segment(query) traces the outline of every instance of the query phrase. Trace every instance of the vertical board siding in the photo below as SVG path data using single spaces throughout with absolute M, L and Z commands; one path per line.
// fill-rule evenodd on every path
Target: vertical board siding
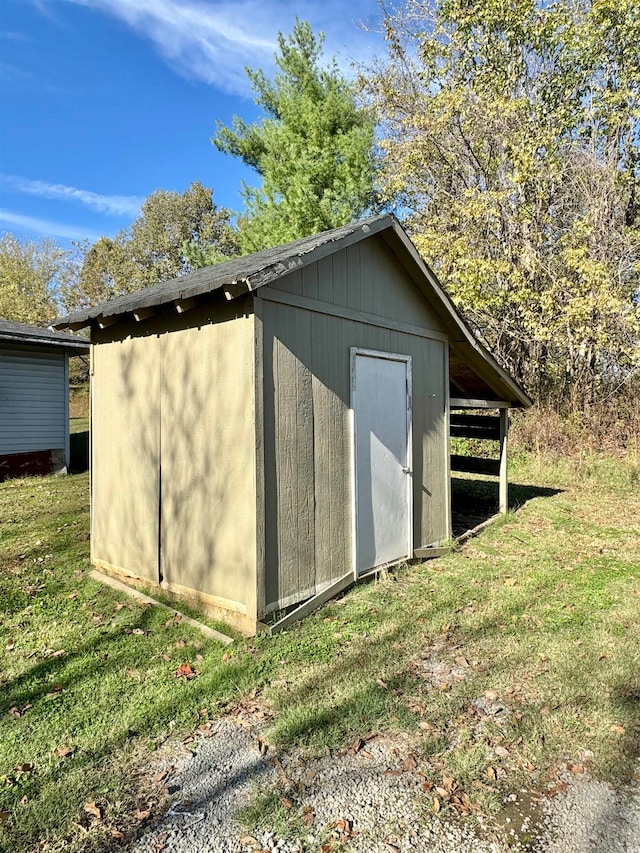
M 92 557 L 154 582 L 158 582 L 160 425 L 160 353 L 159 340 L 153 336 L 146 338 L 134 338 L 95 346 L 93 352 L 92 403 Z
M 283 607 L 310 596 L 352 570 L 352 528 L 350 392 L 350 348 L 354 346 L 388 352 L 401 353 L 412 356 L 413 388 L 414 542 L 416 548 L 446 538 L 446 462 L 442 450 L 445 445 L 445 343 L 280 304 L 264 301 L 265 435 L 266 506 L 271 508 L 272 528 L 266 542 L 267 610 Z M 274 470 L 276 477 L 268 477 L 269 469 Z
M 176 313 L 150 319 L 144 326 L 121 324 L 100 334 L 93 350 L 93 529 L 92 558 L 140 577 L 209 595 L 212 603 L 256 619 L 256 488 L 253 315 L 237 302 L 189 311 L 186 318 Z
M 161 335 L 161 460 L 162 464 L 161 567 L 163 581 L 223 599 L 241 612 L 255 611 L 256 568 L 255 457 L 253 365 L 253 317 L 235 317 L 235 307 L 226 307 L 218 313 L 217 322 L 205 322 Z
M 7 454 L 54 450 L 65 450 L 67 443 L 67 388 L 64 351 L 35 348 L 1 347 L 0 352 L 0 454 Z
M 382 238 L 374 236 L 336 252 L 303 269 L 274 282 L 268 287 L 285 292 L 300 295 L 333 305 L 339 306 L 418 326 L 445 334 L 445 327 L 417 285 L 403 268 Z

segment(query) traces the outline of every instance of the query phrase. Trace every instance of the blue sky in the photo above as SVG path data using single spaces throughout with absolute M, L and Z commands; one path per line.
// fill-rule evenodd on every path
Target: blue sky
M 250 121 L 257 115 L 243 67 L 261 68 L 271 73 L 278 31 L 290 33 L 296 14 L 326 33 L 326 54 L 335 55 L 347 74 L 353 62 L 365 62 L 381 49 L 382 39 L 375 31 L 378 14 L 377 0 L 335 0 L 286 2 L 279 0 L 53 0 L 2 0 L 0 35 L 0 229 L 30 239 L 49 236 L 59 243 L 113 234 L 132 221 L 146 195 L 159 188 L 182 191 L 196 178 L 214 189 L 215 203 L 237 209 L 242 205 L 238 194 L 242 179 L 255 183 L 255 175 L 232 158 L 217 153 L 210 141 L 218 118 L 227 125 L 235 113 Z

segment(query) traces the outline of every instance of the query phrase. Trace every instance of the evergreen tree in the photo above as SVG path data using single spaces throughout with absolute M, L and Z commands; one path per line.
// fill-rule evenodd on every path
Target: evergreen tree
M 290 37 L 278 36 L 279 52 L 275 58 L 279 70 L 272 81 L 261 71 L 247 70 L 258 105 L 265 111 L 264 119 L 250 125 L 235 116 L 230 129 L 219 123 L 212 142 L 221 151 L 239 158 L 263 179 L 260 187 L 243 186 L 245 213 L 239 220 L 242 251 L 250 252 L 287 242 L 347 223 L 362 216 L 374 204 L 374 124 L 371 113 L 357 103 L 355 87 L 343 77 L 334 60 L 326 67 L 321 65 L 323 34 L 316 37 L 308 23 L 297 20 Z

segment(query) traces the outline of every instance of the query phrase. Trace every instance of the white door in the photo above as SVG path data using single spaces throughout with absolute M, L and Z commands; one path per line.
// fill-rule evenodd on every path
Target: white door
M 351 348 L 351 388 L 354 423 L 354 471 L 355 521 L 354 528 L 355 572 L 357 576 L 377 566 L 410 556 L 412 552 L 411 423 L 411 357 Z

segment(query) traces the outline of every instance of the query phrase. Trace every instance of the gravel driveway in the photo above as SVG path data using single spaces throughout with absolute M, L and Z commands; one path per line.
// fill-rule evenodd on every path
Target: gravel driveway
M 168 781 L 178 797 L 166 815 L 130 848 L 130 853 L 246 853 L 259 850 L 293 853 L 322 850 L 323 842 L 342 842 L 345 853 L 397 853 L 401 851 L 424 851 L 430 853 L 499 853 L 524 849 L 505 826 L 504 839 L 491 840 L 474 831 L 472 822 L 448 821 L 420 810 L 421 776 L 402 767 L 403 737 L 373 740 L 355 754 L 303 763 L 293 760 L 284 767 L 261 755 L 256 732 L 231 717 L 215 723 L 208 737 L 202 739 L 194 756 L 182 756 L 165 766 L 176 766 Z M 604 783 L 568 776 L 557 795 L 546 800 L 533 826 L 528 828 L 528 817 L 524 815 L 524 827 L 533 839 L 527 849 L 539 853 L 640 853 L 640 798 L 635 791 L 616 792 Z M 301 790 L 296 807 L 303 816 L 302 839 L 294 841 L 281 839 L 274 830 L 249 836 L 233 817 L 256 789 L 271 790 L 284 775 Z

